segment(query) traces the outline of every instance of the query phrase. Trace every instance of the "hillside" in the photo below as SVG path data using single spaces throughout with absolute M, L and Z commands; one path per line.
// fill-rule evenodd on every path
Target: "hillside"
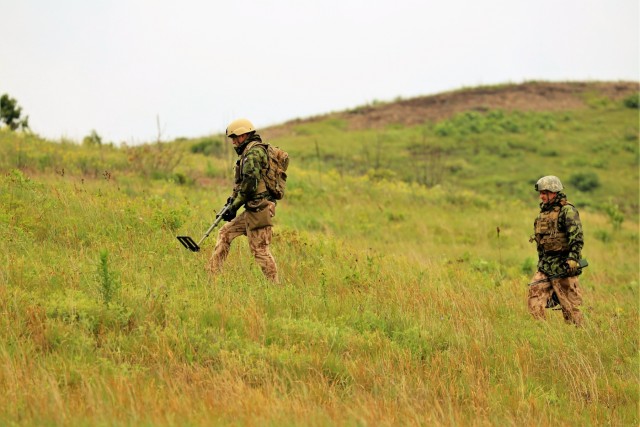
M 327 171 L 332 169 L 341 174 L 366 175 L 375 179 L 394 179 L 433 187 L 441 186 L 447 189 L 468 189 L 478 193 L 494 192 L 497 199 L 516 198 L 523 201 L 531 200 L 532 185 L 541 175 L 556 175 L 562 178 L 573 200 L 581 205 L 603 210 L 612 203 L 634 218 L 638 218 L 638 110 L 624 105 L 625 99 L 637 99 L 638 83 L 535 83 L 468 89 L 433 96 L 362 107 L 349 111 L 289 122 L 281 126 L 263 130 L 263 136 L 288 148 L 296 162 L 305 169 Z
M 270 136 L 276 138 L 291 131 L 292 127 L 300 124 L 329 119 L 347 120 L 347 130 L 382 129 L 391 125 L 412 126 L 421 125 L 427 122 L 437 122 L 449 118 L 466 111 L 475 111 L 482 112 L 491 110 L 551 112 L 577 110 L 591 107 L 604 100 L 619 101 L 638 92 L 640 85 L 636 82 L 553 82 L 536 81 L 520 84 L 514 84 L 469 88 L 428 96 L 422 96 L 390 102 L 381 102 L 358 107 L 349 111 L 337 112 L 305 119 L 292 120 L 282 125 L 271 127 L 264 131 Z
M 175 236 L 188 235 L 199 240 L 230 193 L 235 154 L 221 135 L 131 147 L 43 140 L 37 136 L 0 130 L 0 252 L 4 261 L 0 280 L 0 425 L 42 426 L 119 425 L 185 426 L 236 425 L 345 426 L 450 425 L 639 425 L 640 389 L 638 327 L 640 237 L 638 221 L 639 165 L 637 86 L 618 83 L 552 84 L 530 83 L 464 90 L 294 121 L 260 132 L 292 155 L 286 195 L 278 205 L 272 248 L 283 282 L 276 286 L 266 281 L 250 254 L 246 239 L 235 240 L 223 273 L 211 278 L 204 269 L 215 243 L 215 231 L 195 254 L 182 247 Z M 561 313 L 548 309 L 546 322 L 533 321 L 527 310 L 527 286 L 536 267 L 535 247 L 528 242 L 539 201 L 532 182 L 549 173 L 560 175 L 584 222 L 586 268 L 581 276 L 586 324 L 580 329 L 564 324 Z M 400 123 L 410 103 L 415 122 Z M 363 117 L 379 125 L 361 127 Z

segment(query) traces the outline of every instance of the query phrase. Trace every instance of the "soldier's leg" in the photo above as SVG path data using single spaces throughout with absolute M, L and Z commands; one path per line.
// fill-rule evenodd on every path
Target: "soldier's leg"
M 583 318 L 579 307 L 582 303 L 582 296 L 577 277 L 571 277 L 567 278 L 557 279 L 553 281 L 553 286 L 561 306 L 565 321 L 573 323 L 578 326 L 582 325 Z
M 206 269 L 213 274 L 217 273 L 221 270 L 222 266 L 228 255 L 232 241 L 237 237 L 246 234 L 246 224 L 244 214 L 244 212 L 237 217 L 223 226 L 219 230 L 215 247 Z
M 277 267 L 275 260 L 270 251 L 269 245 L 270 245 L 272 237 L 272 227 L 269 226 L 254 230 L 247 231 L 248 242 L 252 253 L 263 272 L 268 279 L 276 283 L 279 282 Z
M 548 281 L 545 281 L 529 287 L 528 300 L 528 308 L 531 315 L 537 319 L 546 319 L 545 309 L 547 302 L 551 296 L 553 289 L 551 285 Z M 538 270 L 531 279 L 532 282 L 544 279 L 548 276 Z

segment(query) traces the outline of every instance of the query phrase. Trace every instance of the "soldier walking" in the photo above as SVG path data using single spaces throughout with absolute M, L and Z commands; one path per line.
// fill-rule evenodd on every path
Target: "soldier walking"
M 539 192 L 540 202 L 540 212 L 534 223 L 534 234 L 530 240 L 537 243 L 538 260 L 537 271 L 533 277 L 532 281 L 542 281 L 529 287 L 528 304 L 529 312 L 537 319 L 545 319 L 545 308 L 560 304 L 565 321 L 580 326 L 584 320 L 578 307 L 582 304 L 582 296 L 578 276 L 581 272 L 579 265 L 583 243 L 583 234 L 581 221 L 577 209 L 567 200 L 567 196 L 562 192 L 563 186 L 559 178 L 555 176 L 544 176 L 537 181 L 534 188 Z M 565 277 L 543 280 L 555 275 L 561 275 Z
M 223 220 L 228 221 L 219 231 L 216 244 L 208 265 L 207 270 L 212 274 L 218 273 L 228 255 L 232 241 L 237 237 L 243 235 L 247 236 L 250 249 L 252 254 L 266 277 L 274 282 L 278 283 L 278 275 L 277 266 L 269 248 L 272 237 L 272 219 L 275 215 L 276 202 L 267 189 L 264 178 L 268 165 L 268 158 L 265 149 L 259 146 L 262 141 L 252 123 L 246 119 L 237 119 L 230 123 L 226 130 L 226 136 L 231 139 L 235 150 L 239 157 L 235 163 L 234 186 L 232 194 L 227 201 L 230 207 L 222 216 Z M 237 216 L 238 209 L 244 206 L 245 210 Z

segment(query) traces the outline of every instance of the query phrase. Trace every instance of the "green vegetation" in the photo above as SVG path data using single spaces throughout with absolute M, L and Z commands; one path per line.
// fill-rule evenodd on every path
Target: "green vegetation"
M 102 145 L 102 139 L 98 133 L 94 130 L 92 130 L 90 134 L 84 137 L 82 143 L 83 145 L 94 146 L 98 146 Z
M 624 105 L 629 108 L 638 109 L 640 105 L 640 94 L 634 94 L 624 99 Z
M 28 117 L 20 119 L 22 112 L 22 108 L 18 106 L 17 101 L 9 96 L 8 94 L 3 94 L 0 98 L 0 124 L 4 123 L 4 124 L 9 130 L 14 131 L 18 129 L 25 130 L 29 128 L 28 121 Z
M 373 179 L 393 179 L 432 187 L 440 186 L 448 190 L 462 188 L 480 193 L 493 192 L 492 197 L 507 200 L 515 198 L 527 202 L 531 202 L 531 187 L 541 175 L 552 174 L 563 177 L 573 202 L 599 210 L 604 202 L 612 197 L 625 213 L 637 217 L 638 207 L 637 188 L 639 177 L 638 148 L 638 120 L 636 112 L 618 105 L 607 110 L 590 109 L 557 113 L 532 113 L 489 111 L 484 113 L 468 112 L 440 122 L 407 128 L 389 127 L 384 130 L 369 130 L 345 133 L 346 124 L 335 119 L 301 125 L 295 128 L 295 135 L 281 138 L 280 143 L 292 151 L 292 156 L 303 168 L 323 172 L 334 170 L 341 175 L 368 175 Z M 571 186 L 570 176 L 577 176 L 578 185 Z
M 383 131 L 349 131 L 345 121 L 334 119 L 296 125 L 295 132 L 272 141 L 292 155 L 287 194 L 279 206 L 272 248 L 284 283 L 273 287 L 249 258 L 246 240 L 235 241 L 223 274 L 209 279 L 204 269 L 216 238 L 212 235 L 198 254 L 185 250 L 174 237 L 180 233 L 199 238 L 229 195 L 234 154 L 219 136 L 134 147 L 45 141 L 34 135 L 0 130 L 0 247 L 5 267 L 0 272 L 0 425 L 421 425 L 638 425 L 639 378 L 638 341 L 638 112 L 610 100 L 605 106 L 549 113 L 487 111 L 466 113 L 417 127 L 390 126 Z M 535 267 L 535 248 L 528 242 L 538 201 L 532 184 L 543 174 L 560 175 L 585 224 L 585 256 L 591 265 L 583 273 L 585 328 L 564 325 L 560 313 L 549 310 L 547 322 L 533 322 L 526 309 L 527 284 Z

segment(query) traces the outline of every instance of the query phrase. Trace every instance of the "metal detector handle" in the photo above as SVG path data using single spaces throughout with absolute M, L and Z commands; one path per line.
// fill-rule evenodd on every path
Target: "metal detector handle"
M 567 274 L 563 273 L 562 274 L 558 274 L 549 276 L 549 277 L 532 282 L 527 285 L 530 286 L 540 283 L 552 280 L 552 279 L 561 278 L 567 277 Z M 578 262 L 578 269 L 581 270 L 589 265 L 587 260 L 585 259 L 580 259 Z
M 216 218 L 214 222 L 205 233 L 198 243 L 199 247 L 202 243 L 219 223 L 222 219 L 222 215 L 228 210 L 230 209 L 231 205 L 232 204 L 228 204 L 223 207 L 223 208 L 216 216 Z
M 577 271 L 581 271 L 581 270 L 589 265 L 586 259 L 580 259 L 579 261 L 578 259 Z M 556 275 L 560 278 L 567 277 L 569 273 L 565 273 L 563 274 Z M 557 277 L 552 277 L 555 278 Z

